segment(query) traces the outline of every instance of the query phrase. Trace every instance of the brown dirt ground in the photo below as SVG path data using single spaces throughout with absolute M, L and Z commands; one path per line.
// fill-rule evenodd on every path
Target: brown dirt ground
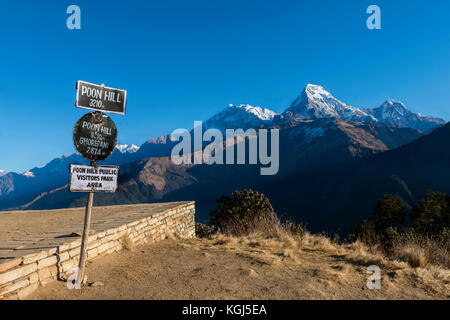
M 87 266 L 88 282 L 102 281 L 105 286 L 93 287 L 84 286 L 81 290 L 68 290 L 64 281 L 56 281 L 38 289 L 29 299 L 450 299 L 448 271 L 439 269 L 412 269 L 403 263 L 381 264 L 382 280 L 380 290 L 370 290 L 366 287 L 367 273 L 367 266 L 374 263 L 368 259 L 357 259 L 346 251 L 293 245 L 284 242 L 216 237 L 211 239 L 176 240 L 172 239 L 136 247 L 131 251 L 125 250 L 90 261 Z

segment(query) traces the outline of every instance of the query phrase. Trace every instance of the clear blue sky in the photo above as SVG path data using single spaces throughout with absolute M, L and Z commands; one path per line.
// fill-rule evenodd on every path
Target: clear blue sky
M 199 0 L 181 1 L 9 1 L 1 0 L 0 5 L 0 169 L 22 172 L 36 166 L 42 166 L 50 160 L 65 153 L 73 153 L 72 130 L 74 124 L 87 110 L 74 108 L 76 79 L 128 90 L 127 116 L 112 115 L 119 130 L 119 143 L 141 144 L 150 138 L 168 133 L 177 128 L 192 128 L 194 120 L 205 120 L 231 103 L 245 103 L 272 108 L 278 112 L 283 111 L 308 83 L 321 84 L 338 98 L 352 105 L 362 107 L 377 107 L 388 97 L 403 101 L 413 111 L 450 119 L 450 1 L 403 1 L 391 0 L 329 1 Z M 66 7 L 75 3 L 81 7 L 82 29 L 73 31 L 66 29 Z M 371 3 L 381 6 L 382 30 L 366 29 L 366 9 Z

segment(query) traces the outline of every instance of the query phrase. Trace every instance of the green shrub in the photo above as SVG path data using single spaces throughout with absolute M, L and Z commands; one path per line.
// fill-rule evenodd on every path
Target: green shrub
M 196 237 L 201 238 L 209 238 L 214 234 L 217 232 L 217 228 L 214 226 L 208 225 L 201 223 L 196 223 L 195 226 Z
M 355 225 L 354 229 L 351 234 L 348 235 L 348 240 L 349 242 L 353 242 L 357 240 L 359 240 L 369 245 L 373 245 L 379 242 L 379 236 L 376 231 L 375 226 L 372 220 L 363 220 L 363 221 Z
M 372 217 L 368 220 L 364 220 L 356 225 L 353 231 L 347 239 L 350 243 L 359 240 L 371 247 L 379 247 L 383 254 L 388 257 L 405 261 L 413 267 L 423 267 L 430 263 L 448 268 L 450 264 L 450 234 L 449 229 L 450 197 L 445 194 L 428 191 L 423 199 L 414 206 L 409 229 L 405 225 L 406 212 L 399 199 L 391 195 L 384 195 L 375 205 Z
M 358 240 L 370 245 L 380 244 L 387 249 L 392 246 L 392 243 L 398 235 L 398 230 L 405 230 L 406 212 L 400 200 L 396 197 L 386 193 L 382 198 L 377 201 L 374 207 L 372 216 L 369 220 L 364 220 L 356 225 L 352 233 L 348 236 L 347 240 L 351 242 Z
M 210 213 L 211 219 L 210 224 L 218 226 L 224 233 L 238 236 L 245 235 L 255 232 L 261 231 L 265 233 L 275 233 L 280 226 L 280 223 L 277 217 L 273 212 L 273 208 L 269 200 L 263 194 L 256 191 L 245 189 L 241 191 L 234 191 L 231 197 L 223 196 L 217 199 L 217 208 Z
M 387 251 L 391 250 L 395 242 L 402 237 L 402 234 L 392 227 L 389 227 L 384 230 L 384 232 L 380 235 L 380 239 L 385 251 Z

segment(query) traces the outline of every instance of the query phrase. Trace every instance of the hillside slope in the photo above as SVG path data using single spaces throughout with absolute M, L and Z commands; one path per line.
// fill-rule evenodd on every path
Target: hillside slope
M 279 191 L 271 186 L 262 189 L 272 196 L 272 201 L 287 208 L 298 208 L 297 217 L 302 218 L 311 223 L 312 228 L 319 224 L 333 230 L 335 225 L 348 226 L 342 231 L 347 231 L 357 222 L 370 216 L 374 203 L 384 194 L 389 193 L 394 194 L 402 200 L 408 209 L 424 196 L 425 192 L 429 189 L 440 192 L 450 193 L 450 150 L 445 147 L 450 138 L 450 123 L 436 129 L 431 133 L 401 147 L 368 157 L 344 163 L 332 165 L 321 169 L 295 175 L 279 181 L 279 185 L 284 185 L 283 191 Z M 297 195 L 302 195 L 301 205 L 296 199 Z
M 422 135 L 416 130 L 407 128 L 390 128 L 371 125 L 353 124 L 334 119 L 319 119 L 314 121 L 303 123 L 296 127 L 282 130 L 280 136 L 280 167 L 277 176 L 261 176 L 258 165 L 176 165 L 167 157 L 145 159 L 137 162 L 122 165 L 120 169 L 119 188 L 115 194 L 98 194 L 95 198 L 95 205 L 106 205 L 157 201 L 161 199 L 169 200 L 176 199 L 194 199 L 199 201 L 200 220 L 206 218 L 208 211 L 214 204 L 216 198 L 240 188 L 258 188 L 262 185 L 276 187 L 279 180 L 303 172 L 309 172 L 313 169 L 375 154 L 414 140 Z M 54 190 L 50 193 L 41 195 L 18 209 L 48 209 L 83 206 L 85 202 L 84 194 L 70 194 L 66 187 Z M 271 198 L 271 191 L 267 194 Z
M 29 299 L 201 299 L 209 300 L 220 299 L 431 299 L 449 299 L 450 271 L 433 267 L 426 269 L 414 269 L 403 263 L 388 261 L 361 251 L 361 248 L 337 246 L 311 235 L 302 242 L 279 239 L 263 239 L 256 237 L 230 238 L 220 236 L 212 239 L 178 240 L 165 240 L 159 243 L 139 246 L 132 251 L 121 251 L 105 257 L 101 257 L 87 264 L 88 282 L 103 282 L 105 286 L 93 287 L 86 287 L 81 290 L 67 290 L 65 282 L 54 282 L 38 289 Z M 377 264 L 381 270 L 381 288 L 377 290 L 367 289 L 367 266 Z

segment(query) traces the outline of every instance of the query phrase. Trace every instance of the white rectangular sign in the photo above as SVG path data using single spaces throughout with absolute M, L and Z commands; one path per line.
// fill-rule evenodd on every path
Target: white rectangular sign
M 100 166 L 96 167 L 85 165 L 70 164 L 70 175 L 69 192 L 116 192 L 117 186 L 119 167 L 117 166 Z

